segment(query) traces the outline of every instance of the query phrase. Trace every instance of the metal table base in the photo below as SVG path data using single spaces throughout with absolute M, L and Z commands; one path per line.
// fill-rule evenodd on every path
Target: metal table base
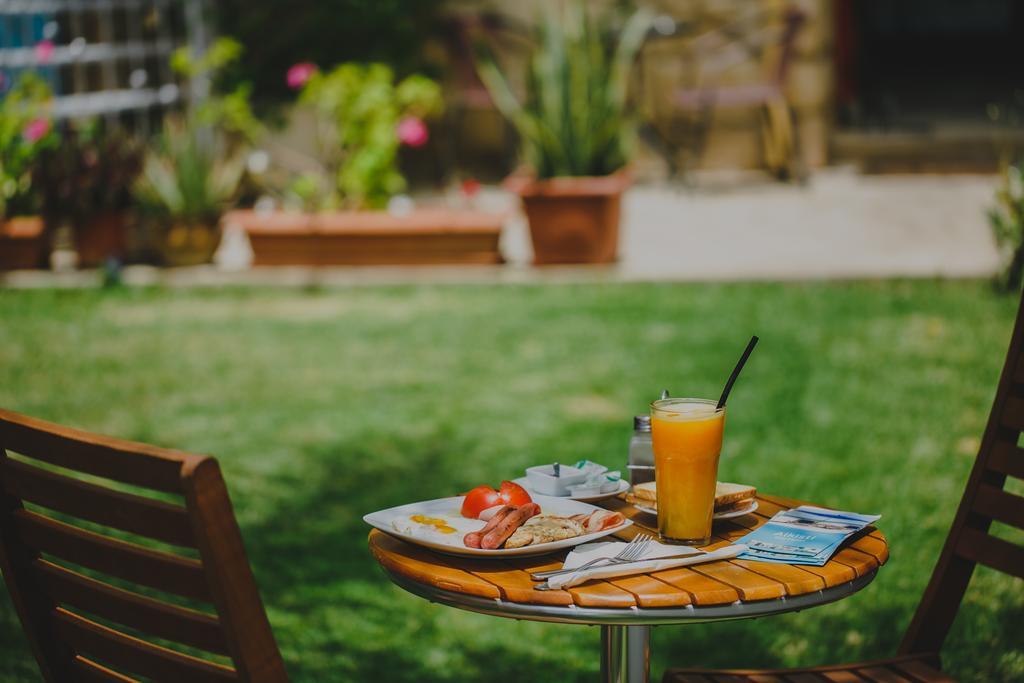
M 649 679 L 650 661 L 650 632 L 652 627 L 648 625 L 621 626 L 617 625 L 601 625 L 601 680 L 610 683 L 647 683 Z

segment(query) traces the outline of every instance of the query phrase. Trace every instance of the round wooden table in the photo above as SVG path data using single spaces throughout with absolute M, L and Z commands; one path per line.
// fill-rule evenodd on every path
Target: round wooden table
M 437 603 L 495 616 L 563 623 L 600 625 L 602 629 L 602 676 L 604 681 L 638 683 L 649 679 L 649 638 L 651 626 L 756 617 L 804 609 L 848 597 L 871 582 L 888 557 L 887 540 L 876 528 L 847 544 L 822 568 L 737 560 L 720 561 L 639 575 L 594 581 L 561 591 L 536 591 L 529 573 L 560 568 L 567 552 L 520 559 L 484 560 L 441 555 L 374 530 L 368 539 L 371 551 L 394 583 L 414 594 Z M 726 545 L 767 521 L 774 513 L 803 503 L 760 494 L 756 513 L 716 522 L 710 550 Z M 635 522 L 617 536 L 625 540 L 642 531 L 657 533 L 655 518 L 616 498 L 600 504 L 619 511 Z

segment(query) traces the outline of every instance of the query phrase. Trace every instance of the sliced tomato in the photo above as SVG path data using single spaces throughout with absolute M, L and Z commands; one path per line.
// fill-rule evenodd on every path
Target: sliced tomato
M 502 481 L 499 495 L 502 501 L 509 505 L 520 506 L 532 502 L 532 499 L 527 491 L 521 486 L 511 481 Z
M 461 508 L 461 514 L 465 517 L 476 519 L 481 511 L 493 506 L 503 504 L 503 501 L 497 491 L 490 487 L 485 485 L 481 485 L 473 489 L 467 493 Z
M 499 491 L 485 485 L 478 486 L 467 493 L 461 508 L 461 514 L 465 517 L 477 519 L 482 511 L 498 505 L 508 505 L 519 506 L 532 502 L 530 495 L 522 486 L 510 481 L 503 481 Z

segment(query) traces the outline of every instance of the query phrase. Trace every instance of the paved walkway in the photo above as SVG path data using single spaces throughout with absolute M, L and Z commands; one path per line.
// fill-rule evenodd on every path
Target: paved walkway
M 444 282 L 634 281 L 800 280 L 805 279 L 903 277 L 986 277 L 996 271 L 998 259 L 985 216 L 998 180 L 993 176 L 952 175 L 862 176 L 844 168 L 817 172 L 807 186 L 797 187 L 733 176 L 701 179 L 696 190 L 641 185 L 630 190 L 623 204 L 621 262 L 611 267 L 529 267 L 530 247 L 525 223 L 520 216 L 509 223 L 501 244 L 509 263 L 502 267 L 257 268 L 245 270 L 224 270 L 212 266 L 186 269 L 127 268 L 124 280 L 131 284 L 165 284 L 169 286 L 236 284 L 362 284 Z M 98 280 L 96 273 L 21 272 L 5 275 L 1 281 L 10 286 L 93 286 Z M 515 198 L 494 189 L 480 198 L 483 207 L 504 208 L 515 206 Z

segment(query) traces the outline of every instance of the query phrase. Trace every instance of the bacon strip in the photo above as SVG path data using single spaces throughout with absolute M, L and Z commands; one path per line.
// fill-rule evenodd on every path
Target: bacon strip
M 578 522 L 583 526 L 586 533 L 593 533 L 616 527 L 624 523 L 625 519 L 621 513 L 603 510 L 599 510 L 588 514 L 580 514 L 570 517 Z

